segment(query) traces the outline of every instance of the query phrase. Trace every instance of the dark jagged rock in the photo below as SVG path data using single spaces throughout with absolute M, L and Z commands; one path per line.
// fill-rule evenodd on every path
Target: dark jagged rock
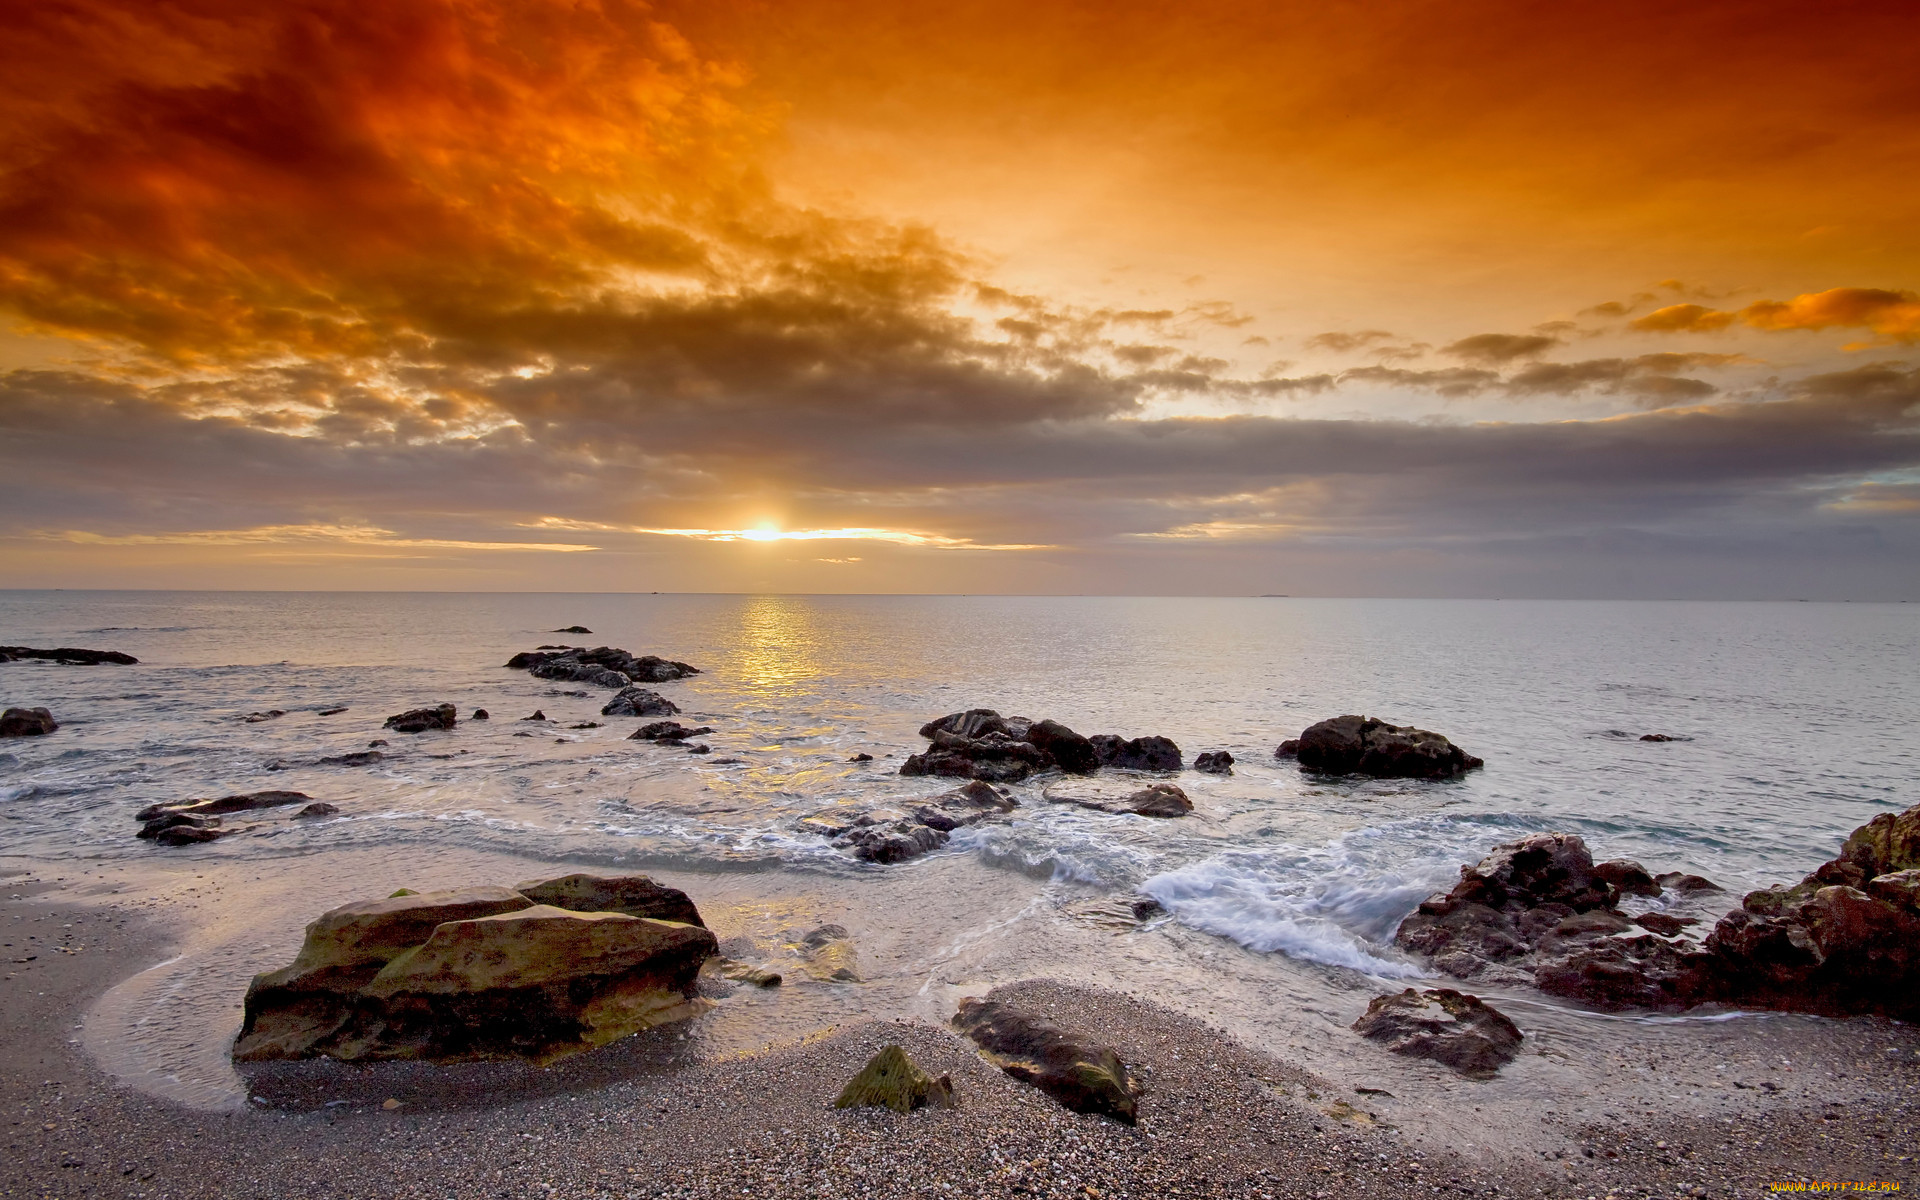
M 0 712 L 0 737 L 42 736 L 55 732 L 60 726 L 46 707 L 27 708 L 13 707 Z
M 1656 733 L 1649 733 L 1640 736 L 1638 740 L 1642 742 L 1662 743 L 1680 740 L 1687 740 L 1677 738 L 1671 735 Z
M 1678 945 L 1652 933 L 1628 934 L 1628 921 L 1615 913 L 1595 912 L 1565 920 L 1540 941 L 1533 980 L 1542 991 L 1578 999 L 1606 1008 L 1684 1009 L 1712 997 L 1716 987 L 1711 955 Z M 1598 921 L 1602 916 L 1611 919 L 1604 925 Z
M 1690 917 L 1680 917 L 1658 912 L 1648 912 L 1629 917 L 1631 922 L 1656 934 L 1666 937 L 1676 936 L 1688 928 L 1700 924 L 1699 919 Z
M 1442 735 L 1408 726 L 1395 726 L 1368 716 L 1346 715 L 1319 722 L 1301 733 L 1293 752 L 1304 769 L 1327 774 L 1362 774 L 1378 778 L 1448 778 L 1483 766 L 1483 760 L 1465 753 Z
M 628 740 L 665 741 L 670 742 L 682 741 L 690 737 L 713 733 L 712 727 L 704 726 L 689 728 L 676 721 L 659 721 L 644 725 L 628 736 Z
M 574 625 L 554 630 L 551 632 L 574 635 L 591 635 L 593 631 L 581 625 Z
M 490 720 L 490 713 L 487 709 L 481 708 L 476 708 L 472 713 L 469 719 L 475 721 L 481 721 Z
M 1523 1037 L 1510 1019 L 1475 996 L 1444 988 L 1418 990 L 1409 988 L 1400 993 L 1377 996 L 1352 1028 L 1364 1037 L 1384 1043 L 1390 1052 L 1440 1062 L 1471 1078 L 1488 1079 L 1517 1055 Z
M 1276 748 L 1275 754 L 1276 758 L 1297 758 L 1300 745 L 1300 739 L 1288 739 L 1282 741 Z
M 1178 746 L 1166 737 L 1150 736 L 1127 739 L 1111 734 L 1101 734 L 1089 738 L 1101 767 L 1158 772 L 1173 772 L 1182 769 L 1182 755 Z
M 1130 908 L 1136 920 L 1145 921 L 1166 911 L 1160 901 L 1150 896 L 1144 896 L 1133 899 L 1130 904 Z
M 1027 732 L 1029 741 L 1063 771 L 1072 774 L 1091 774 L 1101 765 L 1098 755 L 1090 739 L 1051 719 L 1045 719 L 1030 724 Z
M 264 790 L 255 792 L 229 795 L 224 797 L 173 803 L 159 803 L 144 808 L 134 815 L 136 820 L 150 821 L 165 814 L 179 814 L 198 817 L 223 815 L 309 802 L 313 799 L 303 792 L 284 790 Z
M 44 660 L 66 665 L 99 665 L 103 664 L 136 665 L 140 660 L 130 655 L 116 651 L 105 651 L 66 647 L 51 649 L 40 649 L 18 646 L 0 646 L 0 662 L 28 660 Z
M 457 711 L 452 703 L 444 703 L 434 707 L 411 710 L 387 718 L 383 727 L 402 733 L 414 734 L 432 730 L 452 730 L 457 725 Z
M 1225 775 L 1230 775 L 1235 761 L 1231 753 L 1224 751 L 1204 752 L 1197 756 L 1193 764 L 1194 770 L 1206 773 Z
M 680 708 L 667 698 L 647 689 L 636 686 L 628 686 L 622 690 L 602 708 L 601 715 L 628 717 L 661 716 L 674 716 L 681 712 Z
M 544 722 L 549 721 L 543 710 L 536 709 L 534 713 L 526 717 L 520 718 L 521 721 Z
M 1623 859 L 1614 859 L 1595 864 L 1592 873 L 1622 895 L 1632 895 L 1656 897 L 1662 894 L 1662 886 L 1639 863 Z
M 556 648 L 516 654 L 505 665 L 510 668 L 528 670 L 534 677 L 552 680 L 582 682 L 621 690 L 633 683 L 659 683 L 701 673 L 689 664 L 648 655 L 635 656 L 624 650 L 610 647 L 598 647 L 592 649 Z
M 847 758 L 847 761 L 853 763 L 864 763 L 874 761 L 874 757 L 871 753 L 861 752 Z
M 955 1104 L 951 1078 L 945 1074 L 936 1079 L 918 1067 L 899 1045 L 889 1045 L 873 1056 L 865 1066 L 845 1087 L 835 1102 L 835 1108 L 862 1107 L 885 1107 L 904 1114 L 926 1105 L 950 1109 Z
M 543 1063 L 601 1045 L 642 1029 L 694 1015 L 707 1006 L 695 994 L 700 967 L 718 952 L 713 934 L 700 926 L 608 911 L 584 912 L 533 904 L 520 893 L 492 887 L 392 897 L 333 909 L 309 925 L 300 954 L 288 968 L 257 976 L 246 994 L 244 1023 L 232 1053 L 240 1062 L 327 1056 L 344 1061 L 415 1059 L 442 1061 L 524 1058 Z
M 1130 1125 L 1136 1122 L 1138 1088 L 1117 1051 L 1087 1035 L 1069 1030 L 1039 1016 L 1013 1007 L 989 994 L 986 999 L 964 998 L 952 1022 L 954 1027 L 977 1044 L 987 1058 L 1011 1076 L 1041 1089 L 1072 1111 L 1109 1116 Z
M 695 905 L 685 892 L 658 884 L 645 875 L 607 876 L 577 873 L 545 880 L 522 882 L 513 889 L 532 902 L 580 912 L 619 912 L 630 916 L 660 919 L 705 927 Z
M 952 831 L 1011 811 L 1018 805 L 1007 793 L 977 779 L 957 789 L 914 804 L 908 809 L 876 809 L 840 823 L 816 818 L 803 819 L 802 826 L 836 838 L 835 845 L 851 851 L 856 858 L 879 863 L 893 863 L 916 858 L 946 843 Z
M 340 810 L 337 806 L 330 803 L 317 801 L 307 805 L 294 814 L 295 819 L 324 817 L 338 814 Z

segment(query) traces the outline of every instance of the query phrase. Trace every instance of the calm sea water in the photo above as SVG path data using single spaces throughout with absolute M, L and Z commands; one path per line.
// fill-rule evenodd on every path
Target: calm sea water
M 53 709 L 60 733 L 0 746 L 0 866 L 23 871 L 63 864 L 104 886 L 172 879 L 221 946 L 201 986 L 229 1021 L 234 981 L 286 958 L 304 921 L 327 906 L 409 885 L 491 881 L 554 864 L 648 868 L 732 907 L 735 936 L 772 945 L 791 923 L 834 916 L 868 940 L 872 974 L 894 973 L 901 997 L 988 974 L 1098 961 L 1088 972 L 1123 986 L 1172 971 L 1151 947 L 1104 958 L 1034 934 L 1036 912 L 1066 921 L 1142 891 L 1166 903 L 1185 978 L 1309 964 L 1319 980 L 1417 975 L 1389 944 L 1399 919 L 1497 841 L 1544 828 L 1580 832 L 1597 853 L 1706 874 L 1734 891 L 1800 876 L 1872 815 L 1920 802 L 1920 605 L 945 597 L 0 592 L 0 644 L 120 648 L 141 658 L 135 667 L 0 664 L 0 700 Z M 963 832 L 931 859 L 886 867 L 859 863 L 795 827 L 800 816 L 950 787 L 895 774 L 926 719 L 981 705 L 1100 733 L 1169 735 L 1187 754 L 1226 749 L 1238 760 L 1232 777 L 1181 774 L 1197 812 L 1177 822 L 1109 815 L 1047 801 L 1048 792 L 1125 794 L 1139 780 L 1040 778 L 1015 788 L 1023 806 L 1010 821 Z M 607 645 L 693 662 L 703 674 L 657 687 L 713 732 L 710 757 L 624 739 L 639 721 L 600 717 L 607 691 L 538 680 L 501 666 L 512 653 L 555 641 Z M 1486 760 L 1487 769 L 1447 783 L 1317 780 L 1272 757 L 1275 744 L 1316 720 L 1352 711 L 1438 730 Z M 132 837 L 141 806 L 270 787 L 293 788 L 340 806 L 339 817 L 299 823 L 268 813 L 253 833 L 201 847 L 163 849 Z M 443 700 L 494 718 L 415 738 L 381 730 L 388 714 Z M 368 768 L 311 765 L 384 737 L 390 757 Z M 1690 739 L 1644 744 L 1645 731 Z M 579 623 L 591 638 L 549 633 Z

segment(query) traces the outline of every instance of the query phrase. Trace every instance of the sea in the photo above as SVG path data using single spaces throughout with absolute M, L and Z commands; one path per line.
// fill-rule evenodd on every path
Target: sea
M 0 701 L 52 709 L 59 732 L 0 743 L 0 879 L 54 881 L 67 897 L 147 911 L 173 932 L 165 961 L 126 964 L 131 976 L 77 1020 L 77 1037 L 104 1067 L 132 1085 L 194 1108 L 238 1107 L 248 1093 L 226 1058 L 247 979 L 290 962 L 306 922 L 335 905 L 410 889 L 514 882 L 576 871 L 647 873 L 688 891 L 732 955 L 782 969 L 785 987 L 743 990 L 678 1034 L 688 1054 L 747 1054 L 862 1019 L 944 1019 L 960 996 L 1042 975 L 1130 992 L 1184 1010 L 1280 1055 L 1363 1055 L 1346 1029 L 1371 996 L 1420 982 L 1429 972 L 1391 944 L 1398 922 L 1496 844 L 1537 830 L 1579 833 L 1599 857 L 1706 875 L 1733 906 L 1744 890 L 1801 877 L 1872 816 L 1920 803 L 1920 605 L 1877 604 L 1102 597 L 0 591 L 0 644 L 125 650 L 138 666 L 0 663 Z M 1064 801 L 1122 797 L 1150 780 L 1117 771 L 1012 784 L 1020 808 L 911 863 L 864 864 L 800 824 L 803 817 L 861 811 L 947 790 L 954 781 L 899 776 L 925 721 L 970 707 L 1059 721 L 1082 733 L 1169 736 L 1186 756 L 1229 751 L 1232 774 L 1179 773 L 1195 812 L 1174 821 L 1102 812 Z M 1485 760 L 1486 768 L 1444 783 L 1315 777 L 1274 751 L 1312 722 L 1347 712 L 1436 730 Z M 609 689 L 540 680 L 503 666 L 514 653 L 554 644 L 618 647 L 695 664 L 700 674 L 660 685 L 711 753 L 627 738 L 641 720 L 602 716 Z M 176 849 L 135 838 L 141 807 L 270 788 L 300 790 L 340 811 L 298 820 L 289 808 L 227 818 L 239 835 Z M 804 973 L 805 933 L 840 924 L 858 947 L 860 983 L 818 983 Z M 1613 1019 L 1518 991 L 1506 996 L 1529 1020 L 1564 1030 Z M 389 714 L 442 702 L 462 714 L 455 730 L 407 736 L 382 728 Z M 358 767 L 320 761 L 373 747 L 383 756 Z M 1142 897 L 1163 911 L 1135 920 Z

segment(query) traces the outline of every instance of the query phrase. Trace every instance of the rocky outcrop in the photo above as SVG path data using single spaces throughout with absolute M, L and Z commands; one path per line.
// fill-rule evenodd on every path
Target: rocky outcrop
M 1299 738 L 1281 744 L 1276 755 L 1297 758 L 1303 769 L 1326 774 L 1361 774 L 1379 778 L 1444 779 L 1484 766 L 1482 759 L 1467 754 L 1442 735 L 1408 726 L 1395 726 L 1371 717 L 1346 715 L 1319 722 L 1303 731 Z
M 44 707 L 27 708 L 11 707 L 0 713 L 0 737 L 41 736 L 55 732 L 59 727 L 50 710 Z
M 927 750 L 909 757 L 898 772 L 906 776 L 940 776 L 980 780 L 993 783 L 1016 783 L 1038 772 L 1058 770 L 1073 774 L 1090 774 L 1104 766 L 1151 771 L 1179 771 L 1182 762 L 1179 748 L 1168 739 L 1157 737 L 1125 739 L 1115 735 L 1083 736 L 1057 721 L 1002 716 L 992 709 L 975 709 L 942 717 L 921 727 L 919 734 L 931 742 Z
M 622 690 L 634 683 L 658 683 L 684 678 L 701 672 L 691 665 L 650 655 L 635 656 L 624 650 L 610 647 L 591 648 L 552 648 L 517 654 L 506 663 L 507 668 L 527 670 L 534 677 L 551 680 L 581 682 Z
M 495 886 L 392 896 L 333 909 L 309 925 L 300 953 L 291 966 L 256 977 L 246 995 L 244 1025 L 232 1053 L 241 1062 L 326 1056 L 345 1061 L 392 1059 L 464 1060 L 526 1057 L 542 1064 L 702 1010 L 695 988 L 701 966 L 718 952 L 713 935 L 701 926 L 607 910 L 587 912 L 534 903 L 522 893 Z M 531 886 L 575 886 L 564 879 Z
M 676 721 L 658 721 L 641 726 L 628 736 L 628 740 L 679 742 L 690 737 L 713 733 L 713 728 L 705 726 L 689 728 Z
M 152 840 L 161 845 L 176 846 L 209 842 L 237 831 L 222 828 L 223 822 L 219 817 L 197 817 L 174 813 L 160 815 L 145 822 L 135 836 L 143 839 Z
M 444 703 L 434 707 L 411 710 L 388 717 L 382 727 L 402 733 L 414 734 L 434 730 L 453 730 L 457 723 L 457 709 L 450 703 Z
M 600 715 L 630 717 L 659 716 L 675 716 L 681 712 L 680 708 L 665 697 L 653 691 L 637 686 L 629 686 L 624 688 L 602 708 Z
M 574 625 L 550 631 L 556 633 L 575 635 L 592 635 L 592 630 L 583 626 L 578 625 Z
M 51 649 L 40 649 L 18 646 L 0 646 L 0 662 L 28 660 L 44 660 L 66 665 L 98 665 L 105 664 L 136 665 L 140 660 L 130 655 L 116 651 L 105 651 L 66 647 Z
M 1523 1037 L 1511 1020 L 1476 997 L 1446 988 L 1417 990 L 1410 987 L 1402 992 L 1377 996 L 1351 1028 L 1368 1039 L 1381 1042 L 1390 1052 L 1437 1061 L 1471 1078 L 1487 1079 L 1516 1057 Z
M 209 842 L 239 831 L 223 827 L 222 817 L 235 813 L 311 802 L 311 796 L 295 791 L 271 790 L 170 804 L 151 804 L 134 815 L 143 824 L 136 836 L 168 847 Z M 307 807 L 337 811 L 329 805 L 314 803 Z M 300 815 L 321 815 L 304 810 Z
M 580 912 L 616 912 L 631 916 L 665 920 L 704 927 L 704 923 L 695 905 L 685 892 L 658 884 L 646 876 L 599 876 L 583 873 L 576 873 L 550 879 L 519 883 L 514 890 L 532 902 Z
M 1193 768 L 1199 772 L 1231 776 L 1234 759 L 1230 752 L 1224 751 L 1202 752 L 1194 761 Z
M 878 1052 L 846 1086 L 835 1101 L 835 1108 L 862 1107 L 885 1107 L 903 1114 L 927 1105 L 943 1108 L 955 1107 L 955 1099 L 950 1076 L 932 1077 L 919 1067 L 899 1045 L 888 1045 Z
M 336 806 L 326 802 L 317 801 L 307 805 L 293 815 L 296 819 L 325 817 L 338 814 L 341 810 Z
M 902 802 L 846 816 L 819 814 L 801 820 L 801 828 L 833 838 L 836 846 L 851 851 L 856 858 L 879 863 L 895 863 L 918 857 L 947 843 L 952 831 L 1011 811 L 1019 805 L 1009 794 L 977 779 L 952 791 L 923 800 Z
M 1182 769 L 1182 754 L 1178 745 L 1165 737 L 1150 736 L 1128 739 L 1114 734 L 1102 734 L 1090 738 L 1101 767 L 1156 772 L 1176 772 Z
M 1035 1014 L 1014 1007 L 989 994 L 986 999 L 964 998 L 951 1024 L 978 1045 L 986 1058 L 1011 1076 L 1043 1090 L 1072 1111 L 1109 1116 L 1130 1125 L 1136 1123 L 1139 1088 L 1116 1050 L 1088 1035 L 1068 1030 Z

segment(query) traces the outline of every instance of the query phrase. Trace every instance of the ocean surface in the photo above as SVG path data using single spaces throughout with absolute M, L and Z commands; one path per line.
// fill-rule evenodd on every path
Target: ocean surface
M 99 896 L 138 895 L 195 931 L 179 955 L 117 990 L 87 1021 L 89 1047 L 127 1077 L 191 1102 L 225 1103 L 239 1093 L 221 1052 L 247 976 L 290 959 L 303 923 L 330 906 L 407 887 L 506 882 L 572 869 L 645 869 L 688 889 L 736 953 L 778 962 L 812 924 L 844 923 L 861 946 L 865 986 L 787 988 L 702 1019 L 712 1048 L 743 1051 L 865 1013 L 935 1013 L 961 991 L 1041 973 L 1149 992 L 1278 1046 L 1312 1039 L 1312 1021 L 1275 1016 L 1275 1003 L 1337 1019 L 1359 998 L 1423 971 L 1390 946 L 1398 921 L 1496 843 L 1538 829 L 1580 833 L 1599 856 L 1707 875 L 1730 893 L 1801 876 L 1871 816 L 1920 802 L 1920 606 L 1849 604 L 672 595 L 0 592 L 0 644 L 124 649 L 139 666 L 0 663 L 0 701 L 52 708 L 59 733 L 0 744 L 0 872 L 54 874 Z M 1141 777 L 1037 778 L 1012 788 L 1023 806 L 1009 820 L 962 831 L 928 859 L 888 866 L 860 863 L 797 825 L 803 816 L 946 790 L 953 782 L 898 777 L 922 722 L 972 706 L 1060 721 L 1085 734 L 1167 735 L 1185 752 L 1231 751 L 1233 775 L 1180 774 L 1196 813 L 1173 822 L 1095 812 L 1048 796 L 1125 795 Z M 610 691 L 504 669 L 513 653 L 555 643 L 615 646 L 694 663 L 702 674 L 655 687 L 712 732 L 710 756 L 626 738 L 640 720 L 600 716 Z M 1486 760 L 1486 769 L 1441 783 L 1315 778 L 1274 757 L 1274 746 L 1316 720 L 1350 711 L 1437 730 Z M 167 849 L 133 837 L 142 806 L 265 788 L 293 788 L 340 807 L 330 819 L 291 821 L 291 809 L 227 819 L 252 831 L 205 846 Z M 461 710 L 456 731 L 409 736 L 381 729 L 388 714 L 443 701 Z M 318 764 L 382 738 L 384 759 L 359 768 Z M 1169 913 L 1143 927 L 1123 918 L 1125 902 L 1144 893 Z

